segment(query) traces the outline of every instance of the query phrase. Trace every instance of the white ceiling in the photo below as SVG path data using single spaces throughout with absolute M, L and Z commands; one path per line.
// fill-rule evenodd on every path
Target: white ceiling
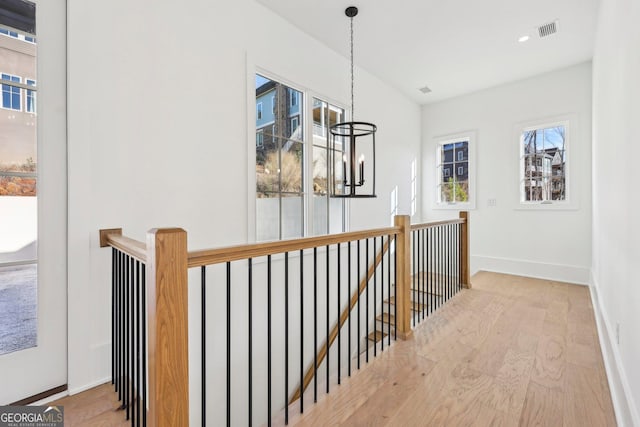
M 433 102 L 535 75 L 588 60 L 592 55 L 598 0 L 353 0 L 256 0 L 344 56 L 349 56 L 349 20 L 344 14 L 344 8 L 352 5 L 359 8 L 359 14 L 354 19 L 354 43 L 355 63 L 406 94 L 420 104 Z M 557 34 L 542 39 L 537 36 L 537 26 L 559 19 L 559 30 Z M 517 39 L 524 34 L 531 36 L 528 42 L 519 43 Z M 425 85 L 433 91 L 426 95 L 417 90 Z

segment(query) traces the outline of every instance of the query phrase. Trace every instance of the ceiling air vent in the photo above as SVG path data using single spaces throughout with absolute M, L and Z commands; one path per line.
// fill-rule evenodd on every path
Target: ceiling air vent
M 543 38 L 554 34 L 557 33 L 558 29 L 558 20 L 551 22 L 542 25 L 538 27 L 538 33 L 540 38 Z
M 426 94 L 432 92 L 432 90 L 427 86 L 425 86 L 419 89 L 423 94 Z

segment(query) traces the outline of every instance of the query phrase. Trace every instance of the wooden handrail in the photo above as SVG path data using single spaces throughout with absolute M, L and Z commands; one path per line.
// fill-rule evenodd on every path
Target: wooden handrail
M 188 264 L 189 268 L 222 263 L 275 254 L 331 245 L 364 239 L 398 234 L 400 230 L 399 226 L 328 235 L 321 236 L 254 244 L 248 244 L 215 249 L 192 251 L 188 253 Z
M 359 296 L 364 292 L 376 269 L 382 260 L 389 247 L 389 239 L 387 239 L 380 251 L 376 256 L 374 263 L 368 269 L 366 277 L 361 280 L 358 289 L 351 298 L 348 306 L 344 308 L 339 319 L 339 322 L 334 325 L 330 332 L 329 339 L 329 348 L 337 337 L 339 330 L 347 320 L 350 312 L 355 306 L 359 300 Z M 292 403 L 300 397 L 301 393 L 301 387 L 305 391 L 313 379 L 314 373 L 313 362 L 305 374 L 302 385 L 298 387 L 289 403 Z M 317 354 L 317 366 L 321 364 L 326 356 L 327 350 L 327 341 L 325 340 Z M 396 238 L 394 236 L 392 241 Z
M 144 263 L 147 263 L 147 246 L 145 243 L 123 236 L 121 227 L 116 229 L 100 229 L 100 247 L 106 247 L 111 246 L 136 259 Z
M 437 227 L 442 225 L 457 224 L 464 224 L 467 220 L 462 218 L 457 219 L 437 221 L 425 223 L 415 224 L 411 224 L 411 231 Z

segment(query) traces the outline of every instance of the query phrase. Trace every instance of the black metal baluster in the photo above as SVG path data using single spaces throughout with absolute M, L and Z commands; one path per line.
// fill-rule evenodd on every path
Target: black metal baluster
M 384 351 L 384 328 L 385 324 L 384 307 L 384 237 L 382 236 L 380 237 L 381 247 L 381 278 L 380 282 L 381 284 L 381 297 L 380 299 L 381 305 L 381 351 Z
M 424 312 L 425 312 L 423 317 L 429 315 L 429 305 L 428 280 L 428 263 L 427 258 L 428 254 L 427 235 L 428 229 L 423 229 L 422 232 L 423 261 L 423 271 L 424 269 L 423 278 L 424 305 L 425 303 Z
M 115 265 L 116 263 L 114 278 L 114 293 L 113 297 L 114 303 L 115 316 L 114 325 L 114 329 L 112 345 L 114 368 L 113 378 L 116 392 L 119 392 L 119 354 L 120 326 L 120 258 L 120 253 L 114 247 L 113 254 L 115 257 Z
M 437 292 L 439 296 L 438 303 L 436 308 L 439 308 L 443 301 L 444 295 L 441 289 L 440 267 L 439 262 L 440 257 L 439 236 L 439 227 L 435 227 L 434 229 L 435 261 L 435 270 L 436 286 Z
M 329 291 L 330 285 L 330 254 L 329 247 L 327 244 L 326 248 L 326 305 L 326 347 L 326 392 L 328 395 L 330 386 L 329 375 L 330 366 L 329 337 L 329 328 L 330 306 L 329 302 L 330 300 L 330 295 Z
M 424 230 L 418 230 L 418 295 L 418 307 L 420 310 L 418 313 L 418 322 L 422 321 L 424 318 L 424 288 L 423 284 L 424 280 L 424 251 L 422 247 L 423 240 L 422 237 L 423 236 L 422 231 Z
M 338 327 L 337 334 L 338 358 L 337 356 L 338 364 L 338 384 L 341 385 L 341 328 L 342 326 L 340 322 L 341 320 L 341 307 L 340 303 L 341 285 L 341 244 L 337 242 L 337 323 Z
M 202 427 L 206 426 L 206 266 L 201 266 L 201 409 Z
M 314 343 L 313 347 L 314 359 L 314 403 L 317 402 L 317 347 L 317 283 L 317 249 L 318 248 L 314 247 L 313 254 L 314 288 Z
M 422 289 L 421 287 L 422 277 L 424 273 L 423 268 L 422 258 L 423 254 L 422 247 L 422 231 L 417 229 L 416 233 L 417 237 L 418 255 L 417 264 L 418 262 L 418 276 L 416 282 L 417 282 L 418 310 L 418 323 L 420 323 L 422 319 L 423 309 L 424 308 L 423 301 Z
M 231 263 L 227 261 L 226 266 L 226 363 L 227 367 L 226 380 L 226 423 L 228 427 L 231 426 Z
M 116 308 L 115 299 L 116 277 L 116 249 L 112 247 L 112 276 L 111 274 L 112 282 L 111 296 L 112 320 L 111 330 L 112 356 L 111 363 L 112 373 L 111 384 L 114 385 L 115 383 L 115 325 Z
M 126 409 L 126 420 L 130 419 L 129 403 L 130 393 L 129 395 L 130 381 L 130 369 L 129 371 L 130 353 L 129 343 L 130 337 L 130 310 L 129 297 L 130 281 L 129 270 L 130 258 L 127 254 L 125 264 L 125 305 L 124 309 L 125 321 L 125 352 L 124 356 L 125 374 L 125 386 L 123 404 Z
M 300 413 L 304 413 L 304 401 L 303 397 L 304 391 L 304 371 L 303 360 L 304 352 L 303 354 L 304 340 L 304 318 L 303 314 L 304 308 L 304 279 L 303 250 L 300 250 L 299 254 L 300 264 L 300 367 L 299 365 L 300 373 Z
M 373 308 L 374 332 L 373 330 L 374 338 L 373 340 L 374 344 L 374 357 L 378 356 L 377 355 L 377 327 L 376 312 L 377 308 L 376 299 L 377 291 L 376 287 L 377 283 L 377 279 L 376 256 L 377 252 L 376 245 L 377 238 L 373 236 L 373 260 L 372 264 L 373 268 Z
M 267 399 L 267 406 L 268 416 L 267 423 L 269 427 L 271 426 L 271 412 L 272 410 L 271 405 L 272 397 L 271 399 L 272 378 L 271 374 L 272 354 L 271 329 L 271 287 L 272 283 L 271 264 L 271 255 L 267 255 L 267 260 L 267 335 Z
M 124 386 L 123 382 L 124 376 L 124 339 L 125 335 L 124 312 L 124 292 L 125 284 L 124 273 L 125 275 L 124 253 L 120 251 L 120 269 L 119 273 L 120 283 L 118 295 L 119 299 L 119 340 L 118 346 L 119 350 L 118 363 L 119 367 L 118 380 L 118 400 L 122 401 L 124 394 Z
M 412 321 L 414 328 L 416 325 L 416 319 L 415 315 L 416 311 L 415 285 L 417 273 L 417 258 L 416 235 L 416 231 L 412 231 L 412 243 L 411 247 L 412 251 L 412 290 L 411 292 L 413 297 L 412 300 L 412 309 L 413 307 L 411 318 L 412 316 Z M 398 302 L 396 299 L 396 305 Z
M 351 332 L 352 328 L 351 319 L 351 303 L 352 299 L 351 294 L 351 241 L 349 241 L 347 246 L 348 250 L 348 272 L 347 276 L 348 298 L 349 309 L 348 310 L 348 376 L 351 377 Z
M 387 272 L 387 302 L 391 297 L 391 257 L 392 241 L 392 237 L 390 234 L 387 238 L 387 242 L 388 246 L 387 251 L 387 263 L 388 267 Z M 391 346 L 391 310 L 389 306 L 388 307 L 388 345 Z
M 135 425 L 135 414 L 133 411 L 134 406 L 133 405 L 135 394 L 134 383 L 136 375 L 135 370 L 134 371 L 136 361 L 135 346 L 135 336 L 134 332 L 136 327 L 135 322 L 135 302 L 134 298 L 135 282 L 134 284 L 135 278 L 134 260 L 132 257 L 130 261 L 131 281 L 129 291 L 129 300 L 131 304 L 131 308 L 129 310 L 129 314 L 131 317 L 131 323 L 129 326 L 131 329 L 130 335 L 129 350 L 129 384 L 131 384 L 129 395 L 129 406 L 131 406 L 130 412 L 131 416 L 131 426 Z
M 141 297 L 142 301 L 142 320 L 143 318 L 142 327 L 142 404 L 143 414 L 142 425 L 146 427 L 147 423 L 147 363 L 146 356 L 147 352 L 146 350 L 147 346 L 146 331 L 147 325 L 146 318 L 147 320 L 146 311 L 146 267 L 144 264 L 141 272 L 142 278 L 142 293 Z
M 448 230 L 449 228 L 447 223 L 443 227 L 443 244 L 444 246 L 443 250 L 444 260 L 445 276 L 445 280 L 447 292 L 447 300 L 451 299 L 450 277 L 449 262 L 450 261 L 449 256 L 449 249 Z
M 427 255 L 426 259 L 427 263 L 427 278 L 426 276 L 427 283 L 427 287 L 429 306 L 428 312 L 429 314 L 433 313 L 434 299 L 433 290 L 432 271 L 432 264 L 431 259 L 433 251 L 431 244 L 431 229 L 427 227 L 426 232 L 426 241 Z
M 365 318 L 366 334 L 366 356 L 365 360 L 367 364 L 369 360 L 369 285 L 368 287 L 369 279 L 368 273 L 369 265 L 369 241 L 368 237 L 365 241 L 365 260 L 366 290 L 365 288 L 366 296 Z
M 252 258 L 248 258 L 248 263 L 248 423 L 250 427 L 252 424 Z
M 395 240 L 394 257 L 394 281 L 396 285 L 394 293 L 394 298 L 396 298 L 396 304 L 394 304 L 394 340 L 397 340 L 397 324 L 398 320 L 397 313 L 397 285 L 398 281 L 397 268 L 397 234 Z
M 357 369 L 360 370 L 360 362 L 361 348 L 360 344 L 361 338 L 361 328 L 360 301 L 360 283 L 361 277 L 360 262 L 360 240 L 357 240 L 357 302 Z
M 136 396 L 137 426 L 139 426 L 141 422 L 141 401 L 140 397 L 142 372 L 141 371 L 141 327 L 142 323 L 141 298 L 141 281 L 140 268 L 141 264 L 140 261 L 136 261 L 136 283 L 137 319 L 136 358 L 136 369 L 137 373 L 136 390 Z
M 446 242 L 447 264 L 447 284 L 449 291 L 449 298 L 451 299 L 453 295 L 453 290 L 451 284 L 451 267 L 450 260 L 451 262 L 450 249 L 450 229 L 451 227 L 449 223 L 446 227 Z
M 418 283 L 420 286 L 420 298 L 422 301 L 422 306 L 420 306 L 420 311 L 422 321 L 423 320 L 429 304 L 427 300 L 427 293 L 425 287 L 425 279 L 426 277 L 424 257 L 425 257 L 424 244 L 424 228 L 418 231 L 418 233 L 420 236 L 420 279 Z
M 285 419 L 285 425 L 288 425 L 288 409 L 289 403 L 288 398 L 289 354 L 289 334 L 288 330 L 289 304 L 289 297 L 288 293 L 289 281 L 289 253 L 285 251 L 285 287 L 284 291 L 285 297 L 285 314 L 284 312 L 285 320 L 285 361 L 284 384 Z

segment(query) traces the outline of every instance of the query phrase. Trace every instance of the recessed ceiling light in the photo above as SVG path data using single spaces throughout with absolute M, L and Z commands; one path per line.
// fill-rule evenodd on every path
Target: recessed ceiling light
M 527 35 L 523 35 L 525 36 L 521 36 L 518 40 L 518 42 L 522 43 L 527 41 L 529 40 L 529 36 Z

